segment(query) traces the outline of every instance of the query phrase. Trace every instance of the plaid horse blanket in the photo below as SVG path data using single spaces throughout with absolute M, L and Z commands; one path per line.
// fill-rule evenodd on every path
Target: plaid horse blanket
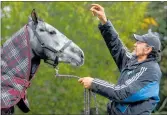
M 32 78 L 36 71 L 39 65 L 40 61 L 40 59 L 36 61 L 33 62 L 35 62 L 33 66 L 31 63 L 31 56 L 30 39 L 28 33 L 27 27 L 26 25 L 22 28 L 9 39 L 5 42 L 1 48 L 1 108 L 8 108 L 17 104 L 22 111 L 24 112 L 30 111 L 29 110 L 29 106 L 28 101 L 26 97 L 26 89 L 29 87 L 30 83 L 30 79 Z M 25 111 L 24 108 L 27 108 L 27 110 Z M 32 69 L 33 67 L 33 71 L 31 71 Z

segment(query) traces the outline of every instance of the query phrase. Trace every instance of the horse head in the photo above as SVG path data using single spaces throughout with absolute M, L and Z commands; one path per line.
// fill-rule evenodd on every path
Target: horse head
M 29 17 L 28 28 L 30 38 L 30 42 L 33 54 L 33 56 L 37 56 L 54 66 L 61 62 L 66 63 L 68 63 L 75 66 L 79 66 L 83 65 L 84 61 L 84 54 L 80 47 L 70 40 L 57 29 L 54 27 L 38 18 L 36 13 L 34 9 L 31 14 L 31 17 Z

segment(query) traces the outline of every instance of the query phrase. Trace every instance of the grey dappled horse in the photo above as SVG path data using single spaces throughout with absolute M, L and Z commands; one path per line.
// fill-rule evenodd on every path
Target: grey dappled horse
M 5 42 L 1 48 L 1 84 L 1 114 L 10 114 L 14 113 L 14 106 L 16 105 L 24 112 L 28 112 L 29 110 L 29 106 L 28 101 L 26 97 L 26 90 L 30 85 L 30 81 L 36 72 L 37 69 L 40 63 L 41 58 L 42 59 L 46 62 L 52 65 L 55 67 L 60 63 L 68 63 L 74 66 L 79 66 L 83 65 L 84 61 L 84 54 L 82 50 L 74 43 L 70 40 L 64 35 L 55 28 L 47 23 L 39 19 L 38 18 L 36 13 L 34 9 L 31 14 L 31 18 L 30 16 L 28 24 L 23 27 L 8 40 Z

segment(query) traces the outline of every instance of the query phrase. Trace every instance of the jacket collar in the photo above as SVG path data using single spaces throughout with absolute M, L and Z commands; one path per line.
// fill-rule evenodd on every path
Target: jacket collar
M 127 65 L 128 70 L 129 69 L 134 68 L 134 69 L 138 67 L 140 64 L 151 61 L 156 61 L 156 59 L 154 58 L 148 58 L 145 60 L 141 62 L 138 62 L 137 57 L 138 56 L 133 56 L 130 61 Z

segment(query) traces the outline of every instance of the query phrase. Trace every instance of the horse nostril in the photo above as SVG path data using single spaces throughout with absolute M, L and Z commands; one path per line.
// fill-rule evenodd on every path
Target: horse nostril
M 81 56 L 80 54 L 81 58 L 84 58 L 84 56 L 81 52 Z
M 83 53 L 80 49 L 70 48 L 70 49 L 73 53 L 77 53 L 78 56 L 82 58 L 84 58 L 84 54 Z
M 81 53 L 81 58 L 83 58 L 83 55 Z

